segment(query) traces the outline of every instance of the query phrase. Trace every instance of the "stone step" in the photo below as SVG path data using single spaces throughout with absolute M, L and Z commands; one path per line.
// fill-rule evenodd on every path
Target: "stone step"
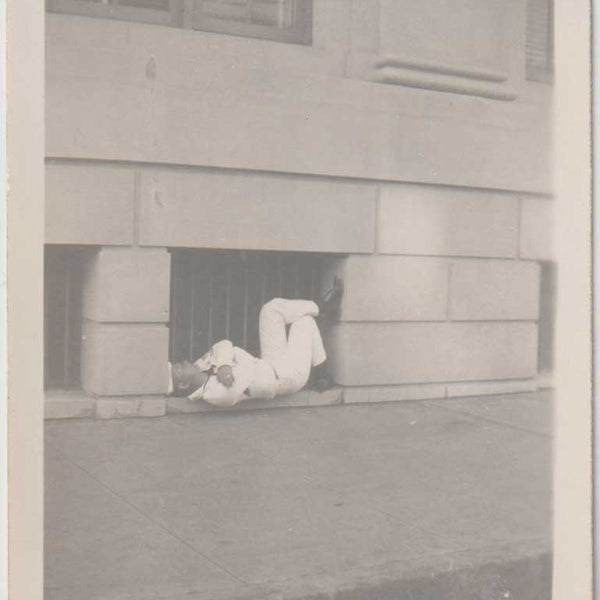
M 510 561 L 499 564 L 487 564 L 474 567 L 430 574 L 425 572 L 419 576 L 376 584 L 369 584 L 337 593 L 307 597 L 302 600 L 363 600 L 367 598 L 382 600 L 395 600 L 400 598 L 457 600 L 552 600 L 552 558 L 549 552 L 535 557 Z
M 249 410 L 272 408 L 310 407 L 343 404 L 343 388 L 335 388 L 321 393 L 310 390 L 303 390 L 297 393 L 268 400 L 248 400 L 234 408 L 219 408 L 202 401 L 191 401 L 186 398 L 179 398 L 158 396 L 108 397 L 97 398 L 86 394 L 82 391 L 53 391 L 46 394 L 44 409 L 45 419 L 87 418 L 92 417 L 103 419 L 137 417 L 153 417 L 171 414 Z
M 191 401 L 186 398 L 151 396 L 96 397 L 81 390 L 51 390 L 46 392 L 44 409 L 45 419 L 86 418 L 101 418 L 155 417 L 170 414 L 201 413 L 279 408 L 311 407 L 347 404 L 358 404 L 437 399 L 474 396 L 486 396 L 532 392 L 538 390 L 538 383 L 534 378 L 524 380 L 484 381 L 388 386 L 367 386 L 337 387 L 324 392 L 304 390 L 297 393 L 268 400 L 256 399 L 245 401 L 232 408 L 219 408 L 202 401 Z
M 274 398 L 269 400 L 257 399 L 246 400 L 235 407 L 235 410 L 250 410 L 270 408 L 283 408 L 317 406 L 324 406 L 342 404 L 343 398 L 343 388 L 335 388 L 324 392 L 318 392 L 311 390 L 303 390 L 294 394 Z M 166 414 L 231 411 L 231 408 L 219 408 L 202 401 L 191 401 L 186 398 L 177 398 L 171 397 L 166 399 Z

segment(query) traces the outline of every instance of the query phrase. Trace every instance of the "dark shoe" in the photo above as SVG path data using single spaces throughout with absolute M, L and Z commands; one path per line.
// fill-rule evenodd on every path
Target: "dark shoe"
M 317 302 L 319 309 L 320 316 L 333 319 L 337 317 L 339 314 L 343 292 L 343 284 L 341 279 L 336 274 L 333 281 L 333 287 L 321 298 Z
M 333 387 L 333 382 L 330 376 L 326 375 L 315 379 L 312 387 L 315 391 L 320 392 L 325 392 Z
M 334 384 L 332 378 L 329 374 L 327 361 L 324 362 L 312 368 L 308 384 L 309 388 L 317 391 L 322 392 L 332 388 Z

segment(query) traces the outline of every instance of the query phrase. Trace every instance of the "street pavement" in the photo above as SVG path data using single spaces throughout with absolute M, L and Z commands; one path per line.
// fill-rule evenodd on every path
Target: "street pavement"
M 463 399 L 209 413 L 117 420 L 67 420 L 46 422 L 46 507 L 45 572 L 46 600 L 159 600 L 394 599 L 399 598 L 509 600 L 550 600 L 552 401 L 547 392 Z

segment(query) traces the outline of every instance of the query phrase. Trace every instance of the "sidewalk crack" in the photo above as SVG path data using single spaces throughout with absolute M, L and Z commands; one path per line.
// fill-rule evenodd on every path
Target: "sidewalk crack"
M 123 502 L 137 513 L 147 519 L 166 533 L 173 539 L 184 545 L 193 552 L 203 558 L 214 566 L 223 571 L 238 582 L 245 586 L 252 587 L 251 583 L 243 579 L 228 569 L 223 565 L 210 557 L 176 534 L 165 525 L 142 510 L 125 497 L 118 493 L 96 477 L 85 468 L 68 457 L 63 454 L 60 450 L 53 446 L 54 450 L 57 451 L 62 458 L 76 467 L 81 471 L 87 475 L 113 496 Z

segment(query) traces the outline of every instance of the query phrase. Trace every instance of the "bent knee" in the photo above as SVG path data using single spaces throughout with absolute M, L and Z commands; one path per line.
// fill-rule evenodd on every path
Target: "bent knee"
M 297 327 L 312 329 L 317 329 L 318 331 L 318 326 L 316 321 L 314 317 L 310 315 L 304 315 L 292 323 L 292 327 L 296 326 Z
M 274 298 L 262 305 L 259 315 L 259 318 L 272 314 L 281 312 L 281 306 L 282 298 Z
M 277 310 L 283 300 L 282 298 L 275 297 L 263 304 L 261 311 L 274 309 Z

